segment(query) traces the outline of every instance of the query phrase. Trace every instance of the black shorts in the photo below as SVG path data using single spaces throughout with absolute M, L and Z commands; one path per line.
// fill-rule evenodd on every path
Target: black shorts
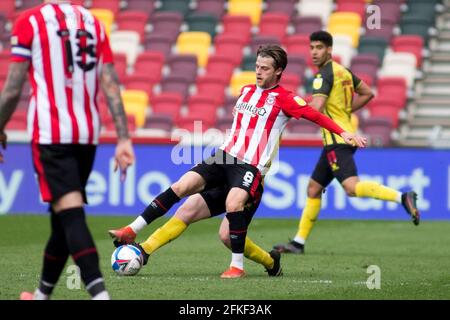
M 324 187 L 327 187 L 335 177 L 341 184 L 346 179 L 353 176 L 358 176 L 353 154 L 356 152 L 357 148 L 346 144 L 335 144 L 333 145 L 325 146 L 322 152 L 311 177 L 311 178 Z
M 226 212 L 225 202 L 230 189 L 226 185 L 221 187 L 217 187 L 206 191 L 201 192 L 200 194 L 206 203 L 210 211 L 211 217 L 217 216 Z M 260 183 L 253 199 L 249 199 L 245 207 L 244 212 L 246 213 L 247 225 L 249 224 L 261 201 L 262 196 L 263 192 L 263 185 L 264 184 Z
M 206 182 L 205 191 L 218 187 L 228 186 L 229 189 L 237 187 L 247 191 L 252 200 L 256 195 L 258 187 L 262 179 L 261 174 L 257 167 L 245 163 L 219 149 L 216 154 L 190 169 L 190 170 L 199 174 L 204 178 Z
M 93 166 L 96 149 L 95 145 L 57 144 L 52 145 L 32 144 L 32 149 L 33 163 L 37 176 L 42 200 L 46 202 L 52 202 L 57 200 L 62 196 L 70 192 L 77 191 L 82 193 L 84 201 L 87 203 L 85 189 L 87 181 Z

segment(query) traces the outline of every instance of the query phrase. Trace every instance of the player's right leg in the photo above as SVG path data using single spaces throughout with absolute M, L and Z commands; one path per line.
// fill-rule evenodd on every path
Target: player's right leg
M 134 242 L 137 234 L 139 232 L 145 227 L 156 219 L 162 216 L 169 211 L 171 207 L 185 197 L 196 193 L 202 190 L 206 184 L 206 179 L 199 173 L 192 170 L 185 173 L 181 178 L 165 191 L 157 196 L 147 207 L 140 216 L 139 216 L 129 225 L 116 230 L 109 230 L 108 232 L 110 236 L 120 242 L 129 243 Z

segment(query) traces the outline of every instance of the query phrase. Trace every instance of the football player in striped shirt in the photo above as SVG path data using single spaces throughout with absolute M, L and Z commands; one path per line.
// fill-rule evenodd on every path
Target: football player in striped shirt
M 247 215 L 244 209 L 247 202 L 255 197 L 262 178 L 270 168 L 273 158 L 277 152 L 282 132 L 290 118 L 304 118 L 314 122 L 340 136 L 348 143 L 363 147 L 366 143 L 365 139 L 345 131 L 334 122 L 311 107 L 302 99 L 278 84 L 287 63 L 287 53 L 278 45 L 267 45 L 259 48 L 255 65 L 256 83 L 244 86 L 234 109 L 234 121 L 229 135 L 213 156 L 194 166 L 169 188 L 155 198 L 139 217 L 129 225 L 117 230 L 109 230 L 110 235 L 120 241 L 133 242 L 137 233 L 157 218 L 165 214 L 172 206 L 183 198 L 202 191 L 225 185 L 230 189 L 225 199 L 226 217 L 229 223 L 230 244 L 232 253 L 230 267 L 220 276 L 224 278 L 239 278 L 245 275 L 243 263 L 245 242 L 248 226 L 251 220 Z

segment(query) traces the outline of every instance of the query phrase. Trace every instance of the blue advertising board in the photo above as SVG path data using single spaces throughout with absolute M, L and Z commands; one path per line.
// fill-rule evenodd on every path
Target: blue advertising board
M 127 179 L 122 184 L 118 173 L 113 171 L 113 156 L 115 146 L 107 144 L 99 146 L 93 172 L 90 177 L 87 188 L 89 204 L 87 212 L 94 215 L 138 215 L 158 193 L 166 189 L 193 165 L 212 152 L 211 149 L 193 148 L 182 148 L 170 145 L 135 145 L 137 162 L 128 172 Z M 361 179 L 369 179 L 403 191 L 413 189 L 419 194 L 418 205 L 424 220 L 439 220 L 450 219 L 450 150 L 414 149 L 383 149 L 370 148 L 357 151 L 355 157 Z M 273 166 L 273 171 L 265 178 L 265 190 L 261 205 L 255 217 L 286 218 L 298 218 L 305 202 L 308 180 L 321 151 L 321 148 L 282 147 Z M 46 206 L 40 200 L 32 164 L 30 147 L 26 144 L 11 144 L 5 152 L 5 163 L 0 166 L 0 214 L 46 213 Z M 372 199 L 349 198 L 335 180 L 327 189 L 323 197 L 321 218 L 336 219 L 409 219 L 400 204 Z

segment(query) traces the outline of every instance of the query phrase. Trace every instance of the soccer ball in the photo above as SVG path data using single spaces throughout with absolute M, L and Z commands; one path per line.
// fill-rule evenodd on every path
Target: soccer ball
M 137 274 L 143 265 L 143 256 L 140 250 L 136 246 L 130 245 L 123 245 L 117 248 L 116 248 L 111 257 L 111 262 L 112 268 L 118 275 L 125 276 L 132 276 Z

